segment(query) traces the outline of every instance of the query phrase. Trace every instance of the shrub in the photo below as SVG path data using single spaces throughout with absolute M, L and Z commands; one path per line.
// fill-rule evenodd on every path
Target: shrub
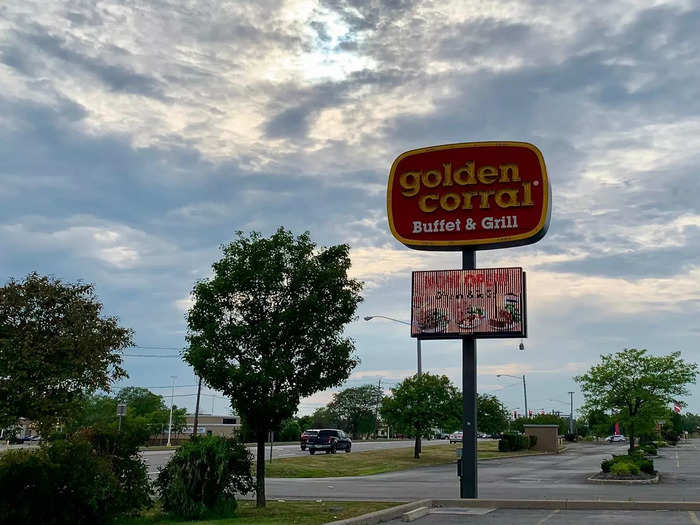
M 499 440 L 499 452 L 511 451 L 515 451 L 529 448 L 536 443 L 536 436 L 534 443 L 529 436 L 514 432 L 507 432 L 502 434 L 501 440 Z M 533 445 L 529 444 L 533 442 Z
M 668 430 L 664 430 L 662 435 L 663 435 L 664 440 L 668 442 L 670 445 L 675 446 L 679 440 L 679 436 L 674 430 L 670 429 Z
M 636 463 L 641 471 L 648 474 L 654 474 L 655 472 L 653 461 L 645 458 L 640 460 Z
M 235 493 L 245 494 L 253 490 L 253 482 L 250 471 L 252 457 L 243 444 L 230 439 L 214 436 L 198 438 L 186 443 L 179 448 L 165 467 L 160 471 L 156 483 L 160 491 L 163 508 L 167 511 L 189 519 L 197 519 L 207 515 L 215 514 L 219 516 L 235 512 L 236 506 Z
M 570 433 L 566 433 L 564 437 L 566 441 L 571 442 L 573 442 L 577 441 L 577 438 L 576 434 Z
M 7 523 L 40 523 L 50 525 L 69 524 L 74 525 L 104 523 L 131 508 L 130 502 L 121 496 L 122 482 L 115 473 L 110 459 L 97 453 L 90 442 L 82 437 L 69 440 L 58 440 L 43 446 L 37 451 L 9 451 L 0 457 L 0 514 Z
M 614 456 L 610 459 L 604 460 L 601 463 L 601 470 L 606 473 L 610 472 L 614 474 L 623 475 L 628 475 L 626 474 L 619 474 L 614 467 L 619 464 L 633 465 L 632 470 L 632 474 L 637 474 L 641 471 L 649 474 L 653 474 L 655 473 L 653 461 L 640 454 L 633 455 L 628 455 Z
M 658 449 L 657 451 L 657 447 L 653 444 L 651 442 L 640 447 L 643 452 L 649 455 L 657 455 Z
M 619 476 L 638 475 L 640 471 L 639 467 L 633 462 L 627 461 L 618 461 L 613 464 L 610 468 L 610 472 L 615 475 Z
M 596 441 L 597 437 L 592 435 L 588 435 L 583 438 L 584 441 L 589 442 Z

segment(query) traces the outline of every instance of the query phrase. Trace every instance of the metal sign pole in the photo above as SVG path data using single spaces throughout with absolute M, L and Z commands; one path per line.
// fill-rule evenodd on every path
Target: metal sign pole
M 477 429 L 476 352 L 477 346 L 475 337 L 462 337 L 462 372 L 463 394 L 463 411 L 462 418 L 463 440 L 462 467 L 460 481 L 460 498 L 478 498 L 477 469 Z M 475 269 L 476 263 L 475 250 L 462 250 L 462 269 Z

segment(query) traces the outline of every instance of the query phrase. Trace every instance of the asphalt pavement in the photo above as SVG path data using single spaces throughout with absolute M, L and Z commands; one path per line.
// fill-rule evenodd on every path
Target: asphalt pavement
M 565 453 L 554 455 L 528 456 L 504 459 L 478 461 L 479 497 L 493 499 L 524 499 L 528 500 L 555 499 L 599 500 L 693 501 L 700 500 L 700 455 L 698 451 L 699 440 L 690 440 L 677 446 L 660 449 L 661 457 L 655 460 L 655 468 L 661 472 L 661 482 L 653 485 L 621 485 L 597 484 L 586 479 L 600 470 L 600 462 L 612 453 L 625 454 L 627 444 L 590 443 L 572 443 Z M 410 501 L 427 498 L 459 498 L 459 481 L 455 464 L 360 477 L 344 478 L 289 479 L 266 478 L 266 495 L 272 499 L 298 499 Z
M 393 440 L 391 441 L 353 441 L 351 453 L 364 451 L 411 447 L 415 444 L 413 440 Z M 174 448 L 170 450 L 151 450 L 143 451 L 141 455 L 147 465 L 149 474 L 153 475 L 157 474 L 159 468 L 166 464 L 174 452 Z M 272 454 L 272 461 L 279 459 L 291 457 L 308 456 L 309 454 L 308 450 L 302 452 L 299 444 L 289 445 L 273 445 L 271 449 L 268 443 L 265 449 L 265 457 L 268 462 Z M 448 440 L 422 440 L 423 445 L 448 444 Z M 255 446 L 249 446 L 248 449 L 252 454 L 255 460 L 257 456 L 257 450 Z
M 482 524 L 555 525 L 586 525 L 598 523 L 620 525 L 627 524 L 631 525 L 652 524 L 675 525 L 699 525 L 700 521 L 695 512 L 681 511 L 631 511 L 609 510 L 575 510 L 523 509 L 483 509 L 443 508 L 433 510 L 427 515 L 414 521 L 418 525 L 438 524 L 443 525 L 471 523 Z M 387 523 L 403 523 L 400 517 Z

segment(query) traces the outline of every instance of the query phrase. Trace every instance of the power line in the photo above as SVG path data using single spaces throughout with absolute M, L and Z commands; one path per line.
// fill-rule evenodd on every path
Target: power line
M 179 347 L 157 346 L 149 346 L 137 345 L 133 345 L 128 348 L 156 349 L 165 350 L 169 350 L 182 351 L 186 349 L 183 347 Z
M 155 358 L 181 358 L 181 356 L 177 355 L 165 355 L 145 354 L 125 354 L 121 357 L 134 357 Z

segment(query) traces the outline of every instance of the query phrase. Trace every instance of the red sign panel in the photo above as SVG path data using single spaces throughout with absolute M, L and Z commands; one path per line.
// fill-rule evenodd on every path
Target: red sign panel
M 412 295 L 411 336 L 426 339 L 442 339 L 469 336 L 480 338 L 526 337 L 526 314 L 525 275 L 521 268 L 486 268 L 488 269 L 421 271 L 413 272 Z
M 387 209 L 390 229 L 397 240 L 412 248 L 440 250 L 485 249 L 530 244 L 543 237 L 549 224 L 551 191 L 542 154 L 534 145 L 520 142 L 481 142 L 444 145 L 409 151 L 399 156 L 392 165 L 387 190 Z

